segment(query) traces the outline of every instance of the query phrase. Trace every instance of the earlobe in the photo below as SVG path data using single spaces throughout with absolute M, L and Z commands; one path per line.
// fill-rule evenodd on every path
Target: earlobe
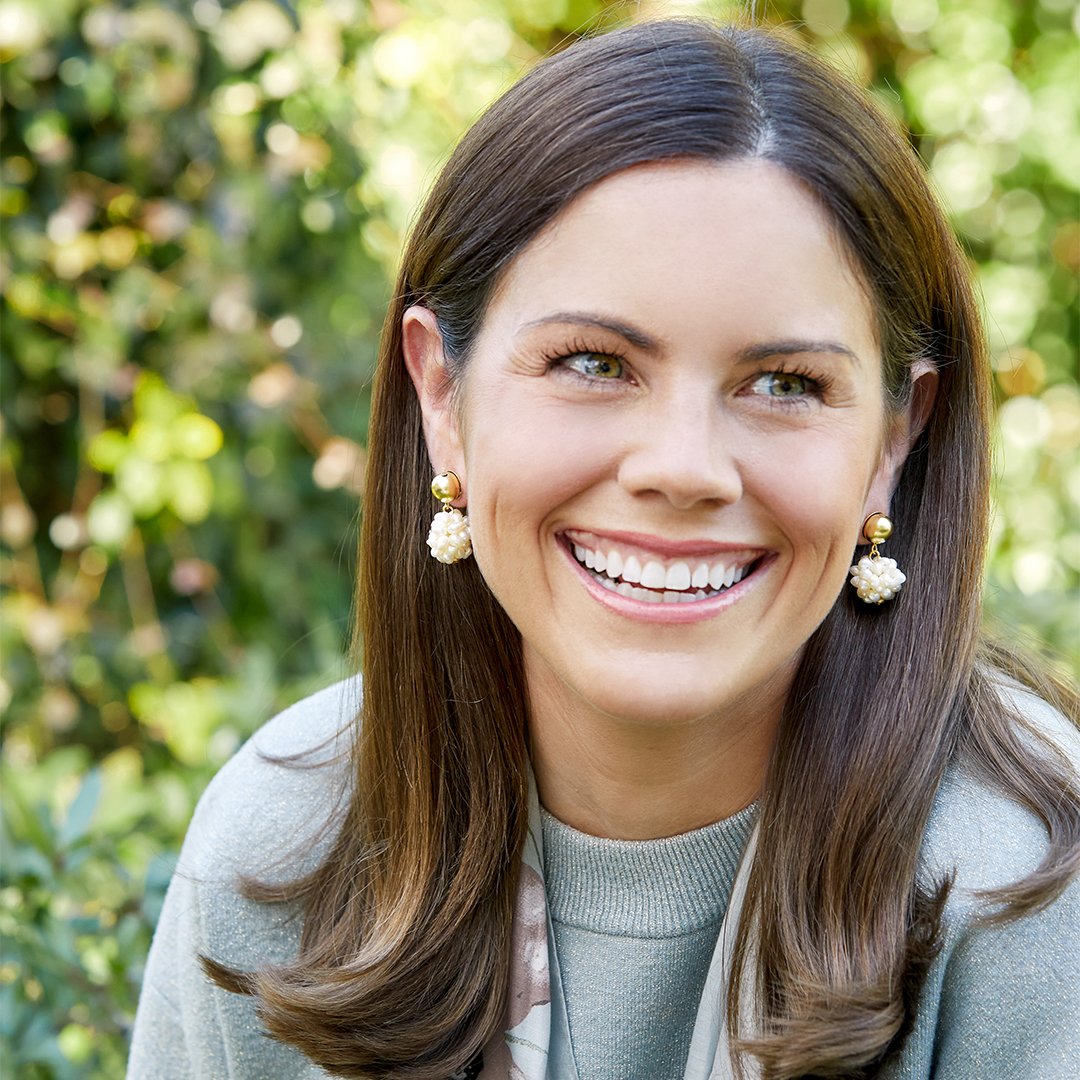
M 441 334 L 434 313 L 427 308 L 415 304 L 406 310 L 402 319 L 402 350 L 405 364 L 421 407 L 425 441 L 434 474 L 451 470 L 464 479 L 464 465 L 461 442 L 453 406 L 453 381 L 446 363 Z

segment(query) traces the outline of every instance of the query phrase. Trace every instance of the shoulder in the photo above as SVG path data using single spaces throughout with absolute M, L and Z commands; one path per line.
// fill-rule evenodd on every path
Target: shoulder
M 1075 1076 L 1075 1062 L 1080 1056 L 1080 986 L 1074 974 L 1080 967 L 1080 879 L 1074 879 L 1052 902 L 1024 916 L 993 924 L 979 919 L 990 912 L 979 891 L 1009 886 L 1033 872 L 1046 856 L 1050 840 L 1044 824 L 1034 813 L 958 762 L 950 768 L 934 806 L 923 848 L 923 871 L 928 882 L 956 875 L 944 912 L 941 948 L 926 979 L 902 1060 L 887 1077 L 938 1075 L 960 1080 L 1061 1080 Z M 1072 722 L 1036 696 L 1012 683 L 997 689 L 1016 714 L 1023 738 L 1069 762 L 1080 773 L 1080 733 Z
M 145 971 L 128 1066 L 128 1079 L 205 1076 L 268 1076 L 300 1079 L 325 1075 L 294 1050 L 264 1036 L 255 998 L 227 992 L 209 981 L 198 960 L 202 955 L 244 972 L 291 960 L 298 949 L 303 914 L 297 903 L 264 903 L 246 898 L 240 885 L 244 876 L 266 883 L 292 881 L 315 868 L 334 838 L 338 811 L 346 806 L 351 784 L 351 749 L 360 705 L 359 680 L 348 680 L 312 696 L 286 710 L 260 729 L 218 773 L 198 804 L 162 909 Z
M 260 728 L 216 775 L 199 801 L 185 841 L 178 871 L 203 883 L 233 887 L 240 876 L 294 878 L 313 868 L 329 842 L 336 813 L 346 805 L 351 779 L 351 754 L 360 707 L 360 684 L 357 678 L 342 681 L 289 707 Z
M 1043 859 L 1048 847 L 1048 834 L 1041 818 L 960 760 L 950 766 L 942 783 L 929 820 L 923 847 L 923 868 L 932 878 L 956 872 L 953 904 L 973 903 L 975 891 L 1003 887 L 1031 873 Z M 1032 692 L 1014 683 L 1001 681 L 995 686 L 1003 702 L 1016 713 L 1020 736 L 1042 754 L 1052 754 L 1068 763 L 1075 775 L 1080 776 L 1080 731 L 1074 723 Z

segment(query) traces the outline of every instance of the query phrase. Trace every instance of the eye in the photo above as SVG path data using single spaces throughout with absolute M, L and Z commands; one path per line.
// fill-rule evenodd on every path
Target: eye
M 623 363 L 620 358 L 610 354 L 594 352 L 578 352 L 562 359 L 561 365 L 587 378 L 602 380 L 614 380 L 623 376 Z
M 773 371 L 764 373 L 757 378 L 752 385 L 752 391 L 774 399 L 797 398 L 814 395 L 820 389 L 817 381 L 807 376 L 793 372 Z

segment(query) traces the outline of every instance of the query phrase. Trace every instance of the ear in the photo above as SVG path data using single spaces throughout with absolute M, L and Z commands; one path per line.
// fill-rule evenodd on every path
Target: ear
M 454 471 L 465 487 L 464 454 L 456 417 L 453 407 L 453 384 L 446 362 L 441 335 L 434 313 L 425 307 L 414 305 L 405 310 L 402 321 L 402 346 L 405 363 L 421 407 L 425 442 L 434 472 Z
M 939 377 L 937 367 L 931 361 L 921 360 L 913 364 L 910 371 L 912 386 L 908 404 L 904 410 L 890 419 L 879 465 L 870 485 L 863 511 L 863 520 L 876 512 L 889 513 L 892 496 L 907 458 L 930 417 L 938 391 Z M 868 539 L 860 535 L 859 543 L 869 543 Z

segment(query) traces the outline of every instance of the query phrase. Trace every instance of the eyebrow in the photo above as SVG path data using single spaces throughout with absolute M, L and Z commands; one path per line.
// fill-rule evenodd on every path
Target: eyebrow
M 855 363 L 861 363 L 861 357 L 855 351 L 841 343 L 828 340 L 806 339 L 784 339 L 775 341 L 764 342 L 746 347 L 737 353 L 736 360 L 741 363 L 758 362 L 772 357 L 805 354 L 830 354 L 844 357 Z
M 660 352 L 662 345 L 662 341 L 629 324 L 616 319 L 583 312 L 566 311 L 554 313 L 524 324 L 523 329 L 530 329 L 541 326 L 556 324 L 572 324 L 588 326 L 607 330 L 620 336 L 634 346 L 650 352 Z
M 620 336 L 633 345 L 646 351 L 656 353 L 662 351 L 664 341 L 620 320 L 585 312 L 564 311 L 554 313 L 524 324 L 523 330 L 548 325 L 583 325 L 607 330 Z M 753 363 L 773 357 L 806 354 L 830 354 L 844 357 L 855 363 L 861 363 L 861 358 L 855 351 L 839 342 L 817 339 L 780 339 L 750 345 L 738 351 L 736 361 L 740 363 Z

